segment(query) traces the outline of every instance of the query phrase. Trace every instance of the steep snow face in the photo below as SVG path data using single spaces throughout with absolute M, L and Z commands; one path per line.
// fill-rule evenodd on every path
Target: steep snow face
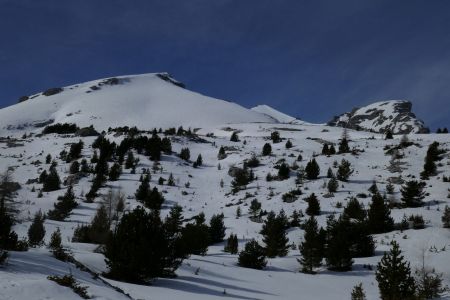
M 183 84 L 173 79 L 166 73 L 117 77 L 92 81 L 65 87 L 61 89 L 52 89 L 31 96 L 26 100 L 15 105 L 0 110 L 0 134 L 7 130 L 30 131 L 49 123 L 75 123 L 80 127 L 93 125 L 98 130 L 104 130 L 109 127 L 126 126 L 136 126 L 143 128 L 184 126 L 192 128 L 244 122 L 275 122 L 272 118 L 230 102 L 211 98 L 183 88 Z
M 273 118 L 276 122 L 282 123 L 299 124 L 305 124 L 305 122 L 297 119 L 293 117 L 279 111 L 267 105 L 259 105 L 252 108 L 251 109 L 251 110 Z
M 429 129 L 425 127 L 424 122 L 416 117 L 414 113 L 412 113 L 412 103 L 406 100 L 391 100 L 387 101 L 377 102 L 361 108 L 356 108 L 351 111 L 335 117 L 327 124 L 331 126 L 339 126 L 357 130 L 365 130 L 377 132 L 385 132 L 388 128 L 394 133 L 400 134 L 415 133 L 428 133 Z

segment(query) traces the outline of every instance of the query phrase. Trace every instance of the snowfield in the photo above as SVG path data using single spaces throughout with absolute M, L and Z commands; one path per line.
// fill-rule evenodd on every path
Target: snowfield
M 318 196 L 322 213 L 317 218 L 320 226 L 325 226 L 327 215 L 341 213 L 350 197 L 362 193 L 369 195 L 368 189 L 375 179 L 381 192 L 385 193 L 388 177 L 399 176 L 406 180 L 420 177 L 428 145 L 437 140 L 446 152 L 438 167 L 438 175 L 427 180 L 425 206 L 420 208 L 393 209 L 391 215 L 397 223 L 406 215 L 422 214 L 426 222 L 426 229 L 397 231 L 373 236 L 377 242 L 375 256 L 354 259 L 353 270 L 348 272 L 332 272 L 321 266 L 316 275 L 300 274 L 299 249 L 290 250 L 288 256 L 269 259 L 265 270 L 248 269 L 237 266 L 237 256 L 223 252 L 224 243 L 211 246 L 205 256 L 191 255 L 177 271 L 177 279 L 158 278 L 148 285 L 129 284 L 104 278 L 101 273 L 108 270 L 103 255 L 96 250 L 97 245 L 70 242 L 77 225 L 91 222 L 102 197 L 96 198 L 94 203 L 84 203 L 84 196 L 90 189 L 92 176 L 83 178 L 73 187 L 79 205 L 65 222 L 45 220 L 47 244 L 52 232 L 60 227 L 64 247 L 70 250 L 74 258 L 99 276 L 94 278 L 91 273 L 77 269 L 73 264 L 56 260 L 45 246 L 24 252 L 10 252 L 8 263 L 0 268 L 0 299 L 80 299 L 74 292 L 47 279 L 48 275 L 72 274 L 94 299 L 349 299 L 352 287 L 361 282 L 369 299 L 380 299 L 374 269 L 392 239 L 397 241 L 413 269 L 421 266 L 421 255 L 425 250 L 426 264 L 443 274 L 444 284 L 450 285 L 450 230 L 442 227 L 441 217 L 444 207 L 450 204 L 449 194 L 450 184 L 442 181 L 442 176 L 450 176 L 450 136 L 446 134 L 409 134 L 408 139 L 417 144 L 404 149 L 403 170 L 397 174 L 387 170 L 391 157 L 385 154 L 385 145 L 398 145 L 402 136 L 395 135 L 393 140 L 385 140 L 382 134 L 349 130 L 350 147 L 361 150 L 358 155 L 340 154 L 329 156 L 321 154 L 323 142 L 338 144 L 343 132 L 342 128 L 303 122 L 263 105 L 250 110 L 229 102 L 210 98 L 184 89 L 160 78 L 155 73 L 146 75 L 118 77 L 118 85 L 101 84 L 98 90 L 89 88 L 105 81 L 99 80 L 64 88 L 61 93 L 51 96 L 39 95 L 33 99 L 0 110 L 0 135 L 11 139 L 0 139 L 0 170 L 13 169 L 13 177 L 21 186 L 16 198 L 20 203 L 20 222 L 13 227 L 20 237 L 25 237 L 33 215 L 40 210 L 47 212 L 66 188 L 36 197 L 41 184 L 26 182 L 38 177 L 41 171 L 49 167 L 45 162 L 46 154 L 58 159 L 60 152 L 81 139 L 85 142 L 81 156 L 89 161 L 94 152 L 91 145 L 95 138 L 53 134 L 39 135 L 43 129 L 32 124 L 48 121 L 74 123 L 81 127 L 93 125 L 98 132 L 119 126 L 136 126 L 141 130 L 183 126 L 197 129 L 196 133 L 204 142 L 193 141 L 186 137 L 171 136 L 173 155 L 162 155 L 161 164 L 163 172 L 152 173 L 150 186 L 162 190 L 166 200 L 160 213 L 165 216 L 174 204 L 182 205 L 185 219 L 204 211 L 207 221 L 213 214 L 224 213 L 227 234 L 237 234 L 241 250 L 247 241 L 254 238 L 261 242 L 261 224 L 249 220 L 248 208 L 252 199 L 261 201 L 263 210 L 279 212 L 282 208 L 289 217 L 295 209 L 305 211 L 307 204 L 303 199 L 313 192 Z M 304 166 L 313 156 L 321 168 L 319 180 L 304 181 L 301 187 L 303 194 L 293 203 L 282 202 L 282 195 L 296 187 L 296 171 L 292 170 L 289 180 L 266 182 L 266 173 L 276 174 L 275 164 L 282 158 L 290 165 Z M 146 156 L 135 153 L 139 160 L 135 175 L 124 169 L 119 181 L 109 182 L 99 192 L 105 194 L 111 189 L 120 191 L 126 195 L 126 210 L 131 210 L 139 204 L 134 198 L 142 168 L 152 168 L 153 164 Z M 249 184 L 246 189 L 235 194 L 230 193 L 232 177 L 227 174 L 230 167 L 239 166 L 255 153 L 262 164 L 254 170 L 257 179 Z M 334 197 L 326 198 L 327 169 L 343 158 L 350 161 L 355 171 L 348 182 L 341 183 Z M 201 153 L 204 165 L 195 169 L 177 156 L 181 148 L 189 147 L 192 161 Z M 296 246 L 303 240 L 303 229 L 291 228 L 288 233 L 290 243 Z M 62 181 L 69 175 L 69 164 L 59 158 L 57 169 Z M 173 173 L 177 186 L 158 185 L 158 177 L 168 178 Z M 234 147 L 225 159 L 219 161 L 217 157 L 220 146 Z M 260 157 L 262 146 L 271 142 L 273 155 Z M 283 141 L 273 145 L 269 137 L 272 131 L 279 131 Z M 119 144 L 125 136 L 109 132 L 104 137 Z M 240 142 L 230 142 L 232 131 L 238 132 Z M 394 197 L 400 199 L 400 185 L 395 184 Z M 368 208 L 370 197 L 357 199 Z M 284 145 L 289 138 L 294 146 L 287 150 Z M 236 210 L 239 205 L 243 215 L 236 219 Z M 450 299 L 450 295 L 444 294 L 443 299 Z M 300 153 L 303 161 L 296 161 Z

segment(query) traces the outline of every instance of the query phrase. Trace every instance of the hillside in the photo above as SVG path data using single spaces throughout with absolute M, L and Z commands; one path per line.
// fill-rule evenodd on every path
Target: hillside
M 49 123 L 75 123 L 80 127 L 93 126 L 100 131 L 119 126 L 137 126 L 144 128 L 181 126 L 195 128 L 232 123 L 247 122 L 273 122 L 273 119 L 230 102 L 209 97 L 190 91 L 164 73 L 135 75 L 96 80 L 61 88 L 55 88 L 21 99 L 22 102 L 0 110 L 0 133 L 19 131 L 32 131 Z
M 117 81 L 99 80 L 67 87 L 52 96 L 39 95 L 0 111 L 0 173 L 10 169 L 12 180 L 20 185 L 14 197 L 18 208 L 17 221 L 13 228 L 20 238 L 25 238 L 36 212 L 48 213 L 69 188 L 68 180 L 72 183 L 76 205 L 63 220 L 45 219 L 45 244 L 25 251 L 10 251 L 6 264 L 0 267 L 0 299 L 80 299 L 72 290 L 47 279 L 49 275 L 72 275 L 93 299 L 322 299 L 349 299 L 353 287 L 362 282 L 368 300 L 379 299 L 380 294 L 375 276 L 376 266 L 393 241 L 397 241 L 413 272 L 423 264 L 441 274 L 444 285 L 450 285 L 450 231 L 441 221 L 446 206 L 450 205 L 450 184 L 444 178 L 450 177 L 450 136 L 446 134 L 424 134 L 412 133 L 386 141 L 384 134 L 348 129 L 347 136 L 350 150 L 343 153 L 323 153 L 324 145 L 338 149 L 345 131 L 339 127 L 303 122 L 264 105 L 250 110 L 232 103 L 207 97 L 187 90 L 171 78 L 162 79 L 156 74 L 117 77 Z M 194 254 L 183 260 L 174 278 L 156 278 L 144 283 L 132 283 L 109 278 L 104 249 L 97 243 L 73 240 L 76 228 L 91 223 L 99 208 L 110 200 L 109 195 L 119 195 L 124 202 L 123 210 L 117 210 L 109 226 L 114 229 L 122 217 L 144 203 L 135 196 L 146 175 L 150 175 L 149 186 L 158 190 L 164 198 L 159 212 L 163 220 L 177 203 L 183 210 L 182 226 L 196 224 L 199 214 L 204 213 L 207 227 L 213 215 L 224 214 L 225 240 L 210 245 L 204 255 Z M 372 204 L 372 197 L 377 193 L 369 190 L 374 181 L 396 226 L 384 232 L 365 234 L 375 242 L 372 254 L 353 256 L 350 271 L 334 271 L 325 257 L 314 270 L 316 274 L 302 273 L 300 244 L 305 240 L 305 223 L 309 219 L 307 198 L 314 192 L 321 206 L 316 217 L 319 227 L 327 228 L 331 216 L 340 217 L 350 201 L 357 198 L 364 212 L 363 225 Z M 271 211 L 285 214 L 290 223 L 282 230 L 287 238 L 287 255 L 267 258 L 267 266 L 261 270 L 238 266 L 238 255 L 223 251 L 230 234 L 237 234 L 239 251 L 243 250 L 246 243 L 254 239 L 265 246 L 261 231 Z M 74 134 L 42 134 L 43 127 L 34 127 L 35 122 L 49 121 L 74 123 L 81 127 L 92 125 L 98 131 L 106 130 L 102 137 L 81 137 Z M 403 206 L 401 189 L 412 179 L 425 182 L 423 203 L 416 207 Z M 437 141 L 439 152 L 435 172 L 426 178 L 420 179 L 428 146 Z M 57 260 L 48 247 L 52 233 L 61 230 L 63 249 L 74 258 L 67 261 Z M 338 180 L 337 192 L 329 192 L 329 170 L 336 175 L 343 160 L 348 161 L 353 171 L 347 180 Z M 52 191 L 44 191 L 44 182 L 39 179 L 45 170 L 49 174 L 53 168 L 61 179 L 60 187 Z M 236 188 L 236 170 L 245 166 L 253 173 L 253 179 Z M 99 172 L 104 154 L 107 171 L 94 197 L 88 197 Z M 317 178 L 305 178 L 305 168 L 312 159 L 316 160 L 320 168 Z M 151 143 L 159 138 L 170 142 L 170 149 L 163 150 Z M 81 139 L 82 145 L 78 156 L 70 157 L 71 150 Z M 111 170 L 114 165 L 122 167 L 118 178 L 111 179 Z M 423 216 L 423 225 L 407 221 L 413 215 Z M 261 205 L 256 218 L 250 208 L 256 199 Z M 114 127 L 137 125 L 137 132 Z M 86 169 L 73 169 L 74 162 L 82 164 L 86 160 Z M 176 130 L 179 126 L 197 128 L 195 132 Z M 262 155 L 265 144 L 271 145 L 271 153 Z M 449 291 L 441 292 L 442 299 L 450 299 Z M 279 174 L 282 167 L 289 169 L 284 177 Z M 294 211 L 299 214 L 299 222 L 294 223 Z M 237 141 L 230 140 L 233 133 L 237 135 Z M 203 162 L 197 165 L 199 153 Z M 226 155 L 218 155 L 221 147 Z

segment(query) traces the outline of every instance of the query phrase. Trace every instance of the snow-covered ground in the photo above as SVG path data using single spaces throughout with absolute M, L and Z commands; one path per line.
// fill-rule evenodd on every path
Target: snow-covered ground
M 401 137 L 396 135 L 394 140 L 386 140 L 379 134 L 349 130 L 350 146 L 364 151 L 355 156 L 349 154 L 328 156 L 320 155 L 323 141 L 337 144 L 343 132 L 341 128 L 306 123 L 300 124 L 277 123 L 271 117 L 219 100 L 205 99 L 205 103 L 212 100 L 214 105 L 204 104 L 202 96 L 160 80 L 153 75 L 132 77 L 131 84 L 157 88 L 142 89 L 136 92 L 137 105 L 124 105 L 120 85 L 103 87 L 78 100 L 76 93 L 93 86 L 93 82 L 77 85 L 53 96 L 41 96 L 0 111 L 3 136 L 9 135 L 17 139 L 15 147 L 8 147 L 6 140 L 0 140 L 0 171 L 12 166 L 14 180 L 22 184 L 17 197 L 21 204 L 21 222 L 13 228 L 21 237 L 25 237 L 33 214 L 39 210 L 47 212 L 65 189 L 44 194 L 42 198 L 36 198 L 40 184 L 26 184 L 27 180 L 37 178 L 43 169 L 49 169 L 44 160 L 48 153 L 55 157 L 71 143 L 79 141 L 80 137 L 51 135 L 22 137 L 23 133 L 40 133 L 42 129 L 29 127 L 23 129 L 5 130 L 8 124 L 30 123 L 35 120 L 53 118 L 58 122 L 77 123 L 80 127 L 92 124 L 99 130 L 120 125 L 137 125 L 141 130 L 182 125 L 199 127 L 197 134 L 208 142 L 199 143 L 180 137 L 172 138 L 173 155 L 163 155 L 161 162 L 163 171 L 153 175 L 150 184 L 163 191 L 165 199 L 162 215 L 167 214 L 170 207 L 176 203 L 183 207 L 185 217 L 189 218 L 203 211 L 207 219 L 214 214 L 224 212 L 227 235 L 234 233 L 239 237 L 239 249 L 251 238 L 261 241 L 261 224 L 253 222 L 248 218 L 248 207 L 252 199 L 259 199 L 264 210 L 285 211 L 289 217 L 294 210 L 305 210 L 307 205 L 303 198 L 313 192 L 319 196 L 322 213 L 318 218 L 319 225 L 325 226 L 328 214 L 343 212 L 335 206 L 340 201 L 344 207 L 350 196 L 366 192 L 375 179 L 380 190 L 384 193 L 388 177 L 400 175 L 406 179 L 420 174 L 428 145 L 434 141 L 440 142 L 441 148 L 450 149 L 450 136 L 445 134 L 412 134 L 407 137 L 419 145 L 406 148 L 402 173 L 390 173 L 387 168 L 391 156 L 385 155 L 384 146 L 398 144 Z M 192 256 L 183 262 L 175 279 L 157 279 L 148 286 L 131 284 L 105 279 L 110 285 L 71 265 L 54 259 L 45 247 L 23 252 L 11 252 L 8 264 L 0 268 L 0 299 L 79 299 L 71 290 L 46 279 L 48 275 L 62 275 L 71 273 L 95 299 L 128 299 L 125 295 L 114 290 L 111 286 L 118 287 L 135 299 L 348 299 L 353 286 L 362 281 L 368 299 L 378 299 L 379 295 L 374 272 L 362 266 L 369 264 L 375 267 L 391 240 L 397 240 L 413 268 L 420 266 L 422 249 L 426 249 L 426 263 L 443 274 L 444 283 L 450 285 L 450 230 L 442 228 L 441 218 L 443 209 L 450 201 L 447 197 L 450 185 L 442 181 L 442 175 L 450 176 L 450 160 L 448 150 L 438 169 L 439 174 L 427 181 L 425 202 L 430 204 L 422 208 L 392 209 L 392 215 L 397 223 L 404 215 L 421 214 L 428 224 L 424 230 L 395 231 L 375 236 L 377 243 L 375 256 L 355 259 L 352 271 L 341 273 L 329 271 L 323 266 L 315 276 L 299 273 L 299 250 L 291 250 L 287 257 L 270 259 L 264 271 L 237 267 L 237 256 L 223 252 L 223 244 L 211 246 L 206 256 Z M 70 242 L 77 224 L 91 221 L 101 200 L 101 196 L 93 203 L 85 203 L 83 195 L 89 190 L 92 178 L 84 178 L 73 187 L 79 205 L 65 222 L 46 220 L 46 243 L 56 228 L 61 228 L 64 246 L 70 249 L 77 260 L 99 274 L 107 270 L 103 255 L 95 252 L 95 245 Z M 294 170 L 288 180 L 266 182 L 267 172 L 275 173 L 274 164 L 282 158 L 291 166 L 300 153 L 304 159 L 296 164 L 303 166 L 315 155 L 321 169 L 319 180 L 305 182 L 301 188 L 304 194 L 294 203 L 284 203 L 280 196 L 296 187 Z M 273 155 L 260 157 L 261 165 L 254 170 L 257 177 L 246 189 L 234 195 L 230 193 L 232 179 L 228 174 L 229 167 L 241 164 L 244 159 L 260 154 L 263 146 L 276 129 L 284 141 L 272 145 Z M 119 189 L 127 196 L 126 205 L 128 210 L 138 205 L 133 195 L 138 186 L 141 168 L 152 168 L 153 162 L 143 155 L 135 154 L 140 159 L 136 175 L 125 169 L 118 182 L 109 182 L 99 191 L 104 194 L 110 189 Z M 331 198 L 322 197 L 328 192 L 324 186 L 327 169 L 343 158 L 349 160 L 355 170 L 348 183 L 341 184 L 337 193 Z M 196 169 L 175 156 L 184 147 L 189 147 L 192 160 L 201 154 L 205 164 Z M 82 156 L 89 161 L 93 154 L 92 143 L 95 137 L 85 137 Z M 298 245 L 303 238 L 303 230 L 294 227 L 287 233 L 291 243 Z M 159 186 L 157 182 L 160 176 L 167 179 L 172 172 L 177 186 Z M 235 146 L 225 159 L 219 161 L 217 156 L 220 146 Z M 62 179 L 68 176 L 69 165 L 59 159 L 57 169 Z M 166 89 L 180 91 L 179 95 L 159 98 L 155 95 L 165 95 Z M 238 131 L 241 142 L 229 142 L 232 131 Z M 107 133 L 108 140 L 119 142 L 124 137 Z M 84 109 L 77 114 L 78 106 L 72 107 L 75 98 Z M 288 138 L 295 145 L 288 150 L 284 147 Z M 243 215 L 237 219 L 234 214 L 239 205 Z M 395 198 L 400 199 L 399 185 L 395 185 Z M 103 93 L 93 102 L 88 98 L 96 93 Z M 369 197 L 361 200 L 367 208 L 370 201 Z M 196 105 L 191 112 L 185 102 Z M 222 179 L 225 186 L 219 187 Z M 28 115 L 18 116 L 26 111 Z

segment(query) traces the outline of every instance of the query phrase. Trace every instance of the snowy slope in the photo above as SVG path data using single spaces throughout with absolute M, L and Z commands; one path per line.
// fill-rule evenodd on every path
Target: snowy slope
M 389 129 L 394 133 L 428 133 L 429 131 L 425 126 L 423 121 L 417 118 L 413 112 L 412 114 L 412 102 L 405 100 L 391 100 L 385 101 L 376 102 L 361 108 L 356 108 L 351 111 L 335 117 L 327 125 L 345 127 L 358 130 L 366 130 L 376 132 L 383 132 Z
M 279 111 L 267 105 L 259 105 L 252 108 L 250 110 L 255 111 L 262 114 L 270 117 L 280 123 L 300 124 L 304 124 L 306 122 L 297 119 L 293 117 Z
M 13 130 L 22 129 L 30 131 L 35 129 L 36 124 L 44 124 L 48 122 L 75 123 L 80 127 L 93 125 L 98 130 L 104 130 L 110 127 L 137 125 L 142 128 L 185 126 L 193 128 L 239 122 L 274 122 L 271 118 L 233 103 L 208 97 L 188 90 L 181 87 L 167 75 L 163 74 L 164 81 L 158 73 L 117 77 L 117 81 L 102 79 L 66 87 L 58 94 L 46 96 L 41 93 L 29 97 L 30 99 L 9 107 L 0 110 L 0 133 L 8 129 Z

